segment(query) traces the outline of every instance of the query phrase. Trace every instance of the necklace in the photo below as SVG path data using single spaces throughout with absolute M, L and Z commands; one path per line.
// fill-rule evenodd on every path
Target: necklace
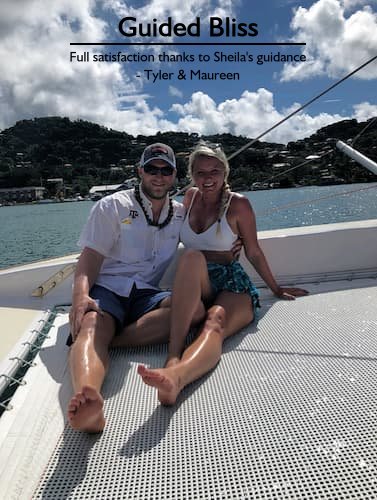
M 169 196 L 169 207 L 168 214 L 165 220 L 161 223 L 155 222 L 151 219 L 143 203 L 143 201 L 140 194 L 140 190 L 139 186 L 135 186 L 134 190 L 135 198 L 141 207 L 145 217 L 148 224 L 148 225 L 156 227 L 159 229 L 163 228 L 169 224 L 172 218 L 173 214 L 173 204 L 171 199 Z

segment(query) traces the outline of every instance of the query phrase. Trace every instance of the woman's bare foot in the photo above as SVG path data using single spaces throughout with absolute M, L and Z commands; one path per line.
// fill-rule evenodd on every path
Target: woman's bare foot
M 164 368 L 167 368 L 172 367 L 180 363 L 181 361 L 181 359 L 177 356 L 171 356 L 173 357 L 168 356 L 164 365 Z
M 102 432 L 105 425 L 105 421 L 103 411 L 103 399 L 100 393 L 95 389 L 88 386 L 84 386 L 81 392 L 79 392 L 73 396 L 68 406 L 68 419 L 70 424 L 73 429 L 84 431 L 90 433 L 95 433 Z
M 144 383 L 150 386 L 155 387 L 158 391 L 158 400 L 164 405 L 173 405 L 176 401 L 178 395 L 182 388 L 180 387 L 179 380 L 172 372 L 169 368 L 155 369 L 150 369 L 142 365 L 138 365 L 138 373 L 142 378 Z

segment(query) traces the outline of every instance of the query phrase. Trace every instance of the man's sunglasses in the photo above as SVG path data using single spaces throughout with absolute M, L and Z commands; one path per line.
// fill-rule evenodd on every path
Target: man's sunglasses
M 150 175 L 158 175 L 159 173 L 163 176 L 172 176 L 174 172 L 174 168 L 170 166 L 158 167 L 154 165 L 149 164 L 145 164 L 143 168 L 145 173 L 149 174 Z

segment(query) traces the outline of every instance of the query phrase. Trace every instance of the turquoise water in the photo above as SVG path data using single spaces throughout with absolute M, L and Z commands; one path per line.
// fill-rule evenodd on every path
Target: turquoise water
M 248 192 L 244 193 L 250 200 L 256 213 L 258 230 L 263 230 L 377 218 L 377 183 L 334 186 L 311 187 Z M 78 251 L 76 244 L 82 227 L 94 202 L 88 201 L 39 205 L 27 205 L 0 208 L 0 268 L 47 258 L 60 256 Z M 334 197 L 335 194 L 352 191 L 347 195 Z M 310 201 L 319 198 L 317 202 Z

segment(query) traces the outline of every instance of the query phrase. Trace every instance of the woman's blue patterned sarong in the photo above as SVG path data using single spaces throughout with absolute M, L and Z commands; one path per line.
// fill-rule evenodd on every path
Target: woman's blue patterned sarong
M 225 290 L 236 293 L 245 293 L 249 294 L 252 300 L 254 310 L 260 307 L 259 300 L 259 293 L 258 291 L 241 265 L 238 261 L 233 261 L 229 264 L 220 264 L 207 262 L 207 265 L 209 277 L 213 290 L 216 295 L 222 291 Z

